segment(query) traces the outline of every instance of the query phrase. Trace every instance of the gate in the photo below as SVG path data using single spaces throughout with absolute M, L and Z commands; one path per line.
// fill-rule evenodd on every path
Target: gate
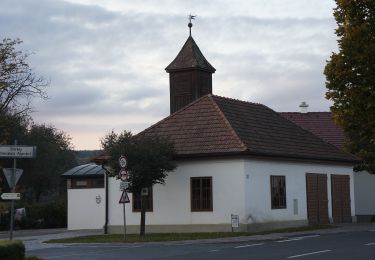
M 328 209 L 327 183 L 327 174 L 322 174 L 306 173 L 306 184 L 307 202 L 307 206 L 308 220 L 310 225 L 323 224 L 329 224 Z
M 351 212 L 350 199 L 350 179 L 349 175 L 331 175 L 331 179 L 332 201 L 332 215 L 334 223 L 348 223 L 352 222 Z

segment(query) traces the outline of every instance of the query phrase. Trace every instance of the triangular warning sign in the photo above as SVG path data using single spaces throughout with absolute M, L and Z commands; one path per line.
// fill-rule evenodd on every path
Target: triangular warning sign
M 120 204 L 126 203 L 130 203 L 130 200 L 126 191 L 124 190 L 122 193 L 121 197 L 119 201 Z
M 3 168 L 3 171 L 7 181 L 10 188 L 13 189 L 13 188 L 17 183 L 23 172 L 23 169 L 15 169 L 15 172 L 13 168 Z

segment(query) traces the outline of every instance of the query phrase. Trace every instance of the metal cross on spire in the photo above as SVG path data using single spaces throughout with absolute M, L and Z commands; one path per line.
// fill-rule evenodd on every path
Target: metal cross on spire
M 189 21 L 188 25 L 189 29 L 189 36 L 191 36 L 191 29 L 193 25 L 191 21 L 194 19 L 195 19 L 196 15 L 191 15 L 190 13 L 188 17 Z

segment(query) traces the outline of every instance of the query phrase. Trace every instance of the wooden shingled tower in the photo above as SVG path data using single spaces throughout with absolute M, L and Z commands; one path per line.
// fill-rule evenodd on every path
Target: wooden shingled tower
M 212 94 L 212 75 L 216 70 L 205 58 L 191 35 L 191 28 L 192 26 L 191 19 L 194 19 L 194 16 L 189 16 L 190 22 L 189 21 L 190 34 L 182 48 L 176 57 L 165 69 L 170 74 L 170 112 L 171 114 L 182 108 L 198 98 L 208 94 Z

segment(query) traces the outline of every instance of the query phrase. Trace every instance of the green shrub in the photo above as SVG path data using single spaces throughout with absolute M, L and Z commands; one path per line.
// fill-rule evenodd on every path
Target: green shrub
M 66 202 L 61 200 L 56 201 L 47 203 L 43 203 L 28 205 L 26 207 L 26 216 L 20 221 L 16 221 L 15 225 L 22 229 L 39 228 L 59 228 L 66 227 L 67 223 L 67 215 Z
M 5 260 L 24 260 L 25 254 L 25 248 L 22 242 L 23 241 L 13 240 L 12 241 L 6 240 L 0 240 L 0 259 Z

